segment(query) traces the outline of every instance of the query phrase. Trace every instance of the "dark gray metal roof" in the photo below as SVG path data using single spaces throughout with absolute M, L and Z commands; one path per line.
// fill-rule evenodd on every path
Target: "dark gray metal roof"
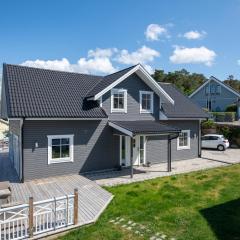
M 97 83 L 101 81 L 103 77 L 83 74 L 57 71 L 13 65 L 5 64 L 3 66 L 3 77 L 5 85 L 6 96 L 8 111 L 8 117 L 36 117 L 41 118 L 45 117 L 80 118 L 107 118 L 106 114 L 96 101 L 87 101 L 85 97 L 88 91 L 94 87 Z
M 181 129 L 174 127 L 164 123 L 161 123 L 158 121 L 144 120 L 146 121 L 109 121 L 112 123 L 116 125 L 133 133 L 133 135 L 140 134 L 152 134 L 171 133 L 177 133 L 181 131 Z
M 159 83 L 159 84 L 170 96 L 174 101 L 174 106 L 170 103 L 163 103 L 162 105 L 164 114 L 169 118 L 208 118 L 209 116 L 207 113 L 202 110 L 199 106 L 192 102 L 193 101 L 179 91 L 176 87 L 171 84 L 165 83 Z
M 136 65 L 130 67 L 117 72 L 106 76 L 101 79 L 98 84 L 97 84 L 87 93 L 87 97 L 92 97 L 103 90 L 111 84 L 115 82 L 118 79 L 124 75 L 129 71 L 135 67 Z

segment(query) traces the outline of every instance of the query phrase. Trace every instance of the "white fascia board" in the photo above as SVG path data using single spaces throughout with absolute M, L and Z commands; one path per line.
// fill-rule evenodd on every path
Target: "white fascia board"
M 151 75 L 140 65 L 139 64 L 139 68 L 137 72 L 136 72 L 139 76 L 147 85 L 153 89 L 155 93 L 156 93 L 160 96 L 163 96 L 164 100 L 165 99 L 172 104 L 174 104 L 174 101 L 161 86 L 157 83 L 155 79 L 153 79 Z
M 107 92 L 113 88 L 118 84 L 120 83 L 132 74 L 138 70 L 139 66 L 138 64 L 137 66 L 132 69 L 129 71 L 124 75 L 115 81 L 107 87 L 93 97 L 93 100 L 97 100 L 98 99 Z
M 97 94 L 91 99 L 96 100 L 98 99 L 107 92 L 113 88 L 124 80 L 128 77 L 134 73 L 137 73 L 142 80 L 150 87 L 160 96 L 163 96 L 164 100 L 165 99 L 172 104 L 174 104 L 174 101 L 162 88 L 151 76 L 139 63 L 137 66 L 132 69 L 124 75 L 114 82 Z
M 110 124 L 108 125 L 119 131 L 131 137 L 133 137 L 133 133 L 130 131 L 115 124 L 111 122 L 107 123 Z

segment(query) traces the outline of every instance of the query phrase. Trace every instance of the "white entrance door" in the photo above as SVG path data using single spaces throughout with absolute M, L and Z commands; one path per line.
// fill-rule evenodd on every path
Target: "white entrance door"
M 146 137 L 144 136 L 135 136 L 133 139 L 133 165 L 141 165 L 146 163 Z
M 124 167 L 127 167 L 131 165 L 131 164 L 130 157 L 131 159 L 130 146 L 131 142 L 130 141 L 130 137 L 128 136 L 120 136 L 120 165 Z

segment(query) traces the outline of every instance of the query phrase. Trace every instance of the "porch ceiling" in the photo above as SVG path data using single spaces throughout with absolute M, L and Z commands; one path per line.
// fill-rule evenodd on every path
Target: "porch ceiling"
M 136 135 L 158 135 L 165 134 L 178 133 L 182 130 L 181 129 L 164 124 L 157 121 L 145 120 L 147 121 L 109 121 L 109 126 L 110 126 L 119 131 L 127 135 L 132 137 Z

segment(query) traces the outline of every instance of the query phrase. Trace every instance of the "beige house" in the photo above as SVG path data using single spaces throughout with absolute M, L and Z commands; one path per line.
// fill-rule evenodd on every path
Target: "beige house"
M 4 132 L 8 131 L 9 129 L 9 125 L 8 121 L 7 121 L 0 119 L 0 138 L 1 140 L 4 136 Z

